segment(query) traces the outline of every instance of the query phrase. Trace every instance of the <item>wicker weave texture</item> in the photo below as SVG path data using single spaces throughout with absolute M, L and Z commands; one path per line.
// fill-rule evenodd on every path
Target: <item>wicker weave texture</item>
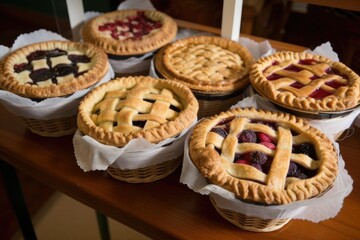
M 259 232 L 269 232 L 274 231 L 281 228 L 282 227 L 291 220 L 289 219 L 264 219 L 253 216 L 248 216 L 238 212 L 227 209 L 224 209 L 217 206 L 215 201 L 210 195 L 210 198 L 211 202 L 216 210 L 220 215 L 231 223 L 240 228 L 248 231 Z
M 158 164 L 152 165 L 146 167 L 134 169 L 121 169 L 110 166 L 108 167 L 107 172 L 114 178 L 123 181 L 131 183 L 146 183 L 151 182 L 162 179 L 166 177 L 176 170 L 176 169 L 180 164 L 182 160 L 182 156 L 178 157 L 170 160 L 164 161 Z

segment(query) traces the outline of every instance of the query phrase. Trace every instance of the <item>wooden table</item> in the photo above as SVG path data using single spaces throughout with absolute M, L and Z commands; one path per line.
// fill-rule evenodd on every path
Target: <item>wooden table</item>
M 8 112 L 0 104 L 0 159 L 31 176 L 94 209 L 154 239 L 292 239 L 338 239 L 360 239 L 360 223 L 354 219 L 360 214 L 360 187 L 358 183 L 360 179 L 360 147 L 360 129 L 355 126 L 353 135 L 340 142 L 341 151 L 346 163 L 346 168 L 354 181 L 354 188 L 350 196 L 345 199 L 344 206 L 335 218 L 318 223 L 300 220 L 292 220 L 280 230 L 267 233 L 256 233 L 245 231 L 233 225 L 221 217 L 212 206 L 208 197 L 194 192 L 179 182 L 180 168 L 174 173 L 164 179 L 152 183 L 140 184 L 133 184 L 122 182 L 113 178 L 103 171 L 84 172 L 78 167 L 73 153 L 72 136 L 53 138 L 42 137 L 29 132 L 20 119 Z M 272 42 L 273 46 L 279 49 L 290 49 L 300 50 L 304 48 L 277 42 Z

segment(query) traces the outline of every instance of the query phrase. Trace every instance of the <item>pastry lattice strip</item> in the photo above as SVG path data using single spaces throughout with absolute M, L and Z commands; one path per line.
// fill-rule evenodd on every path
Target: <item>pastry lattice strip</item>
M 238 68 L 242 65 L 242 61 L 239 55 L 233 53 L 227 50 L 212 44 L 193 44 L 186 46 L 180 47 L 172 53 L 172 63 L 174 67 L 174 71 L 178 72 L 178 74 L 188 76 L 195 79 L 200 80 L 206 81 L 213 80 L 222 80 L 232 76 L 232 71 L 230 71 L 230 68 Z
M 142 129 L 147 129 L 155 127 L 170 120 L 175 119 L 182 108 L 182 104 L 177 100 L 172 91 L 165 89 L 159 89 L 144 87 L 138 85 L 129 91 L 125 89 L 110 91 L 105 95 L 104 99 L 95 106 L 93 111 L 92 118 L 95 124 L 109 131 L 119 131 L 123 133 L 138 131 Z
M 264 71 L 264 75 L 268 77 L 274 74 L 281 77 L 280 78 L 270 81 L 276 90 L 280 91 L 284 90 L 288 91 L 292 93 L 298 97 L 307 97 L 311 95 L 315 90 L 320 88 L 323 90 L 332 94 L 333 94 L 337 89 L 325 83 L 336 82 L 342 85 L 348 84 L 348 80 L 336 74 L 324 74 L 325 70 L 332 68 L 326 63 L 317 63 L 313 65 L 308 65 L 299 63 L 295 63 L 292 61 L 284 61 L 278 65 L 274 65 L 268 68 Z M 290 69 L 294 67 L 298 69 L 303 69 L 300 71 L 293 71 Z M 295 83 L 298 87 L 292 87 Z
M 273 130 L 272 128 L 263 124 L 253 123 L 249 120 L 245 118 L 237 118 L 231 122 L 229 131 L 226 137 L 221 136 L 214 132 L 209 132 L 206 142 L 206 145 L 214 148 L 221 149 L 222 165 L 230 175 L 238 178 L 252 180 L 267 185 L 284 189 L 288 183 L 292 181 L 291 177 L 287 177 L 290 161 L 292 161 L 308 169 L 314 170 L 319 167 L 319 161 L 317 161 L 304 154 L 300 154 L 292 153 L 292 148 L 293 144 L 299 144 L 309 142 L 305 134 L 300 134 L 293 137 L 291 130 L 280 126 L 278 126 L 278 131 Z M 247 164 L 234 163 L 235 154 L 242 154 L 256 151 L 260 151 L 273 158 L 270 170 L 267 174 Z M 261 132 L 266 134 L 276 141 L 276 151 L 258 143 L 250 143 L 248 142 L 238 143 L 238 137 L 243 130 L 251 130 L 257 132 Z

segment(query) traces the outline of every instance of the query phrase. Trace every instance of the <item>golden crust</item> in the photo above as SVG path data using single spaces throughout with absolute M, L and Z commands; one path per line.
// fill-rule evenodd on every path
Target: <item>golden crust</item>
M 151 10 L 140 10 L 132 9 L 130 10 L 120 10 L 100 15 L 88 21 L 84 25 L 81 33 L 84 41 L 92 43 L 102 49 L 109 54 L 122 56 L 137 55 L 144 54 L 160 48 L 174 39 L 177 33 L 177 24 L 171 17 L 159 11 Z M 101 34 L 98 28 L 105 23 L 124 19 L 129 16 L 135 16 L 139 11 L 143 11 L 146 16 L 152 20 L 160 22 L 163 25 L 159 28 L 150 32 L 150 34 L 144 36 L 140 39 L 132 40 L 134 39 L 117 40 L 108 35 Z
M 353 71 L 341 62 L 335 62 L 325 57 L 311 54 L 306 52 L 293 52 L 285 51 L 283 52 L 278 52 L 270 56 L 259 59 L 256 63 L 252 65 L 249 75 L 251 83 L 260 94 L 281 105 L 299 110 L 321 112 L 346 110 L 357 106 L 360 101 L 360 77 Z M 310 70 L 313 71 L 325 72 L 323 71 L 329 68 L 334 69 L 342 75 L 348 78 L 346 85 L 337 89 L 330 95 L 319 99 L 313 98 L 308 95 L 317 88 L 326 85 L 318 80 L 319 85 L 312 87 L 297 89 L 295 94 L 293 90 L 285 89 L 280 81 L 269 81 L 264 75 L 264 71 L 270 67 L 275 61 L 286 64 L 297 64 L 301 60 L 308 60 L 310 59 L 319 62 L 319 68 Z M 303 71 L 304 76 L 301 79 L 310 79 L 305 74 L 313 75 L 309 72 Z M 289 78 L 282 78 L 283 84 L 286 81 L 291 81 Z
M 44 98 L 65 96 L 87 88 L 99 82 L 105 75 L 109 68 L 108 57 L 102 50 L 88 43 L 82 43 L 66 41 L 46 41 L 48 42 L 35 43 L 16 50 L 5 57 L 3 61 L 0 77 L 0 88 L 24 97 L 33 98 L 38 98 L 42 99 Z M 52 50 L 57 49 L 68 51 L 76 51 L 85 55 L 91 59 L 90 68 L 87 72 L 77 77 L 73 77 L 65 82 L 54 84 L 50 84 L 46 86 L 39 86 L 35 84 L 25 84 L 20 82 L 18 74 L 15 73 L 14 66 L 23 62 L 30 53 L 41 50 Z
M 155 61 L 156 70 L 160 72 L 164 77 L 176 80 L 185 84 L 193 90 L 203 92 L 213 92 L 234 91 L 243 87 L 249 83 L 248 76 L 248 71 L 254 60 L 250 52 L 243 46 L 231 40 L 219 37 L 211 36 L 194 36 L 179 40 L 167 45 L 156 54 Z
M 303 200 L 317 196 L 331 187 L 337 175 L 338 168 L 337 163 L 337 153 L 331 141 L 322 133 L 318 130 L 312 127 L 303 120 L 287 113 L 258 110 L 251 108 L 236 108 L 215 116 L 204 119 L 197 124 L 192 131 L 189 146 L 189 154 L 192 161 L 201 174 L 211 182 L 224 188 L 234 193 L 236 197 L 245 201 L 256 202 L 266 204 L 286 204 L 291 202 Z M 227 152 L 230 145 L 224 147 L 225 141 L 231 140 L 230 134 L 225 138 L 223 145 L 218 147 L 222 149 L 221 155 L 216 151 L 214 146 L 208 143 L 208 138 L 215 134 L 209 133 L 211 129 L 224 119 L 232 118 L 236 115 L 235 121 L 248 121 L 248 119 L 269 122 L 274 122 L 278 124 L 278 132 L 274 131 L 262 124 L 256 124 L 256 128 L 261 132 L 265 132 L 278 141 L 275 150 L 268 149 L 260 144 L 255 144 L 247 143 L 237 144 L 237 138 L 236 143 L 238 149 L 245 148 L 244 152 L 258 150 L 273 156 L 271 168 L 267 174 L 264 173 L 249 165 L 245 164 L 233 163 L 233 158 L 227 159 Z M 317 169 L 316 175 L 310 178 L 305 179 L 301 179 L 293 177 L 286 177 L 290 155 L 292 161 L 304 162 L 303 164 L 312 169 Z M 305 154 L 291 154 L 291 150 L 292 144 L 297 144 L 303 142 L 310 142 L 314 146 L 318 160 L 312 162 Z M 296 136 L 291 136 L 293 130 L 300 134 Z
M 179 83 L 169 80 L 156 79 L 151 77 L 140 76 L 136 77 L 129 77 L 117 78 L 109 82 L 95 88 L 89 93 L 85 97 L 80 103 L 77 121 L 79 129 L 85 134 L 104 144 L 121 147 L 126 145 L 129 141 L 135 138 L 144 138 L 153 143 L 157 143 L 163 140 L 177 135 L 190 126 L 197 117 L 198 103 L 191 91 L 185 86 Z M 158 109 L 154 110 L 154 105 L 149 107 L 150 103 L 149 98 L 144 96 L 150 93 L 156 93 L 153 99 L 161 99 L 161 102 L 176 102 L 180 111 L 168 119 L 164 119 L 160 115 L 167 112 L 172 112 L 169 105 L 165 110 L 162 104 L 158 104 Z M 137 119 L 141 121 L 151 119 L 155 125 L 148 128 L 135 128 L 131 122 Z M 107 128 L 104 123 L 101 127 L 95 124 L 95 118 L 111 118 L 108 121 L 111 126 Z M 105 103 L 107 97 L 106 94 L 115 94 L 116 96 L 109 100 L 111 104 Z M 102 112 L 94 117 L 94 109 L 99 105 Z M 113 111 L 112 103 L 117 105 L 117 112 Z M 114 121 L 121 128 L 112 127 Z M 131 121 L 127 125 L 125 121 Z M 119 97 L 122 93 L 124 97 Z M 160 93 L 165 91 L 167 94 Z M 145 108 L 153 108 L 151 110 Z M 156 111 L 154 115 L 152 111 Z M 137 114 L 139 110 L 141 113 Z

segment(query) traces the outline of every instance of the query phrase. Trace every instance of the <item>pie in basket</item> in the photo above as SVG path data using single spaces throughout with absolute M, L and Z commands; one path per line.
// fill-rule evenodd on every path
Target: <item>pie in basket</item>
M 197 119 L 198 103 L 190 89 L 183 85 L 174 81 L 158 79 L 142 76 L 130 77 L 117 78 L 113 80 L 95 88 L 89 93 L 85 97 L 80 104 L 78 115 L 78 127 L 82 133 L 88 135 L 103 144 L 121 147 L 134 138 L 144 138 L 153 143 L 157 143 L 171 137 L 175 137 L 190 126 Z
M 312 112 L 314 111 L 319 112 L 340 111 L 350 109 L 357 106 L 360 101 L 360 78 L 356 73 L 340 62 L 335 62 L 325 57 L 304 52 L 301 53 L 284 51 L 285 52 L 278 52 L 270 56 L 259 59 L 251 68 L 250 73 L 250 81 L 254 88 L 262 95 L 281 106 L 301 110 Z
M 236 108 L 205 119 L 197 124 L 192 131 L 189 146 L 189 155 L 192 161 L 201 174 L 212 183 L 220 186 L 234 193 L 236 197 L 247 202 L 266 204 L 285 204 L 318 196 L 331 187 L 337 175 L 338 170 L 337 161 L 337 153 L 331 141 L 322 133 L 308 124 L 303 120 L 287 113 L 265 111 L 252 108 Z
M 40 99 L 65 96 L 72 94 L 79 90 L 85 89 L 100 81 L 105 75 L 109 68 L 108 58 L 105 52 L 89 43 L 80 43 L 68 41 L 48 41 L 27 45 L 12 52 L 4 58 L 0 67 L 0 88 L 21 96 L 31 98 Z
M 173 40 L 177 33 L 177 24 L 171 17 L 159 11 L 153 10 L 133 10 L 120 10 L 100 15 L 92 19 L 85 23 L 82 32 L 83 40 L 94 44 L 101 48 L 110 55 L 117 55 L 124 56 L 144 54 L 158 49 Z
M 155 60 L 155 65 L 156 69 L 163 77 L 180 81 L 187 85 L 193 90 L 203 92 L 215 92 L 232 91 L 240 89 L 249 83 L 248 76 L 248 71 L 250 66 L 253 62 L 253 58 L 250 52 L 243 46 L 238 43 L 228 39 L 214 36 L 193 36 L 184 39 L 178 40 L 166 46 L 162 50 L 157 53 Z

